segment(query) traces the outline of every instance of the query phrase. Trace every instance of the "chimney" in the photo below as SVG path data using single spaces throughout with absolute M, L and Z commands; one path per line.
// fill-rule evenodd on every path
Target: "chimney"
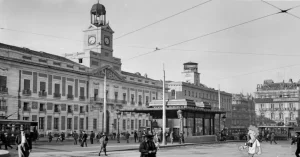
M 293 83 L 292 79 L 289 79 L 289 83 Z

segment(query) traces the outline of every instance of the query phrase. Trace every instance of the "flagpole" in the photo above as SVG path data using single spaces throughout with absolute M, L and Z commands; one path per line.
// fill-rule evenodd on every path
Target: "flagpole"
M 163 129 L 163 135 L 162 144 L 164 145 L 168 144 L 166 142 L 166 136 L 165 138 L 166 132 L 166 113 L 165 98 L 165 74 L 164 63 L 163 66 L 163 105 L 162 103 L 163 107 L 163 114 L 162 119 L 163 127 L 162 125 Z
M 106 130 L 107 132 L 106 124 L 107 126 L 106 121 L 106 106 L 107 108 L 106 104 L 107 106 L 106 101 L 107 96 L 105 95 L 107 95 L 106 90 L 106 76 L 107 78 L 106 73 L 107 69 L 104 69 L 104 89 L 103 87 L 104 91 L 104 95 L 103 108 L 103 133 L 107 133 Z

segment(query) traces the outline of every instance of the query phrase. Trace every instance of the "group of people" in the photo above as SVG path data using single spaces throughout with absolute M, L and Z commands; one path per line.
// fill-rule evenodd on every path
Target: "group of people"
M 266 133 L 262 132 L 260 139 L 261 142 L 265 140 L 267 143 L 269 140 L 271 145 L 273 141 L 276 145 L 277 143 L 275 140 L 275 136 L 276 136 L 274 132 L 264 134 Z

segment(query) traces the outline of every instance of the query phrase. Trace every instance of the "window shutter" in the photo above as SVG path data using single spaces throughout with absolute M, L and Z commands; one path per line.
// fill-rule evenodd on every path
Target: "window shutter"
M 75 97 L 78 97 L 78 79 L 75 79 Z
M 30 80 L 24 79 L 24 90 L 29 90 L 30 88 Z
M 64 77 L 62 77 L 62 96 L 65 96 L 66 90 L 66 78 Z
M 37 93 L 37 73 L 35 72 L 33 72 L 33 93 Z
M 48 95 L 52 95 L 52 75 L 48 75 Z

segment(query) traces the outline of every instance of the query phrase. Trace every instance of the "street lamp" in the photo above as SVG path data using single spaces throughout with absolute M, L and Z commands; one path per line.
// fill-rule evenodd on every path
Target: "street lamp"
M 153 135 L 152 130 L 152 125 L 153 117 L 149 114 L 148 113 L 149 117 L 150 125 L 150 130 Z
M 120 139 L 119 126 L 119 120 L 121 116 L 121 113 L 118 109 L 116 115 L 117 113 L 117 119 L 118 131 L 117 138 L 117 142 L 120 143 Z
M 225 113 L 222 117 L 224 125 L 224 130 L 225 128 L 226 117 Z

